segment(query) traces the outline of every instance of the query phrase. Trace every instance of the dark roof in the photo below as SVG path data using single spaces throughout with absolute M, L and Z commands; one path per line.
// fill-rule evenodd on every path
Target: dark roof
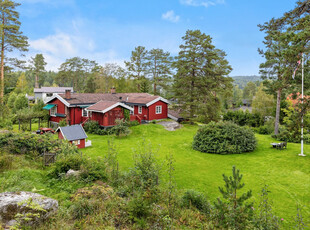
M 58 94 L 71 105 L 77 104 L 75 105 L 84 104 L 92 104 L 96 103 L 100 101 L 109 101 L 120 102 L 136 104 L 146 104 L 155 100 L 161 97 L 159 96 L 154 96 L 147 93 L 117 93 L 113 94 L 109 93 L 102 94 L 96 93 L 72 93 L 71 95 L 71 99 L 65 99 L 65 94 Z
M 83 128 L 80 124 L 76 125 L 62 127 L 60 127 L 55 131 L 59 131 L 59 129 L 66 140 L 71 141 L 85 139 L 87 138 L 87 136 Z
M 65 93 L 65 90 L 71 90 L 72 93 L 73 91 L 73 87 L 43 87 L 39 88 L 35 88 L 34 90 L 34 93 Z

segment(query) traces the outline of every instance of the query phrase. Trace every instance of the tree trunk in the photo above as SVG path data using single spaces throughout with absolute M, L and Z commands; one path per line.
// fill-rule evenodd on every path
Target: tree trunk
M 38 74 L 36 72 L 35 79 L 35 88 L 39 88 L 38 79 Z
M 279 132 L 279 125 L 280 115 L 281 105 L 280 107 L 281 99 L 281 95 L 282 89 L 278 89 L 277 94 L 277 98 L 276 113 L 275 124 L 275 128 L 274 132 L 276 136 Z
M 4 91 L 4 30 L 2 27 L 1 42 L 1 70 L 0 77 L 1 75 L 0 83 L 1 81 L 0 94 L 0 103 L 3 103 Z M 2 24 L 4 28 L 4 15 L 2 18 Z

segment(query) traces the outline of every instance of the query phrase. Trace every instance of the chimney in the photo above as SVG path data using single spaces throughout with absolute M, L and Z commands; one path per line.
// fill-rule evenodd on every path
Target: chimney
M 71 99 L 71 90 L 70 89 L 66 89 L 65 92 L 65 99 Z
M 111 94 L 116 94 L 116 90 L 115 87 L 112 87 L 111 90 Z

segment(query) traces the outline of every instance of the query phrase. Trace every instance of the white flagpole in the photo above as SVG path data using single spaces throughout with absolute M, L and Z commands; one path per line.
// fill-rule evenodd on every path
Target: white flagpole
M 303 112 L 302 110 L 301 125 L 301 154 L 300 152 L 299 156 L 307 156 L 304 154 L 303 141 Z M 302 52 L 302 102 L 301 102 L 303 106 L 304 92 L 304 55 Z

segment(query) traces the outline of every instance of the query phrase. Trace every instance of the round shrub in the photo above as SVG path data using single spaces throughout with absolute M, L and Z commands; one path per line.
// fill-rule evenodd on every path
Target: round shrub
M 197 133 L 194 137 L 193 145 L 193 149 L 203 152 L 209 153 L 222 154 L 236 154 L 245 152 L 249 152 L 253 151 L 256 147 L 256 140 L 253 131 L 246 127 L 241 127 L 231 122 L 220 122 L 216 123 L 212 122 L 200 128 Z

